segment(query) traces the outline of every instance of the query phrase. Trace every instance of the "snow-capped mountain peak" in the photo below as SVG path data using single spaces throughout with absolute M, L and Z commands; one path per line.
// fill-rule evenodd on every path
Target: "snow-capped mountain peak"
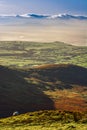
M 24 14 L 22 15 L 18 15 L 21 17 L 30 18 L 43 19 L 43 18 L 46 19 L 78 19 L 82 20 L 87 19 L 87 16 L 73 15 L 67 14 L 63 14 L 51 15 L 37 14 Z
M 5 18 L 10 17 L 23 18 L 29 18 L 42 19 L 74 19 L 83 20 L 87 20 L 87 16 L 76 15 L 64 14 L 59 14 L 55 15 L 57 14 L 53 15 L 49 15 L 39 14 L 24 14 L 20 15 L 0 15 L 0 18 L 4 18 L 7 17 Z

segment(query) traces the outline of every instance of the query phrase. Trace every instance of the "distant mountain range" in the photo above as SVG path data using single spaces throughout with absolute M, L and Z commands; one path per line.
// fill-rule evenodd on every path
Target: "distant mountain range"
M 21 15 L 12 15 L 14 16 L 8 15 L 1 15 L 0 18 L 9 18 L 13 17 L 14 19 L 14 17 L 19 18 L 30 18 L 43 19 L 74 19 L 83 20 L 87 20 L 87 16 L 76 15 L 62 14 L 54 15 L 50 15 L 36 14 L 25 14 Z

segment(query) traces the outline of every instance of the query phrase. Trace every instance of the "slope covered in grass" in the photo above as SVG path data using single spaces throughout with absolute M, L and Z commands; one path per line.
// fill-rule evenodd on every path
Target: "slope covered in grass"
M 3 129 L 10 130 L 8 129 L 13 130 L 13 129 L 16 130 L 20 129 L 25 130 L 53 130 L 74 130 L 72 129 L 86 130 L 87 126 L 87 113 L 74 112 L 58 111 L 54 111 L 50 110 L 52 111 L 43 111 L 28 113 L 17 116 L 15 116 L 3 119 L 0 119 L 0 128 Z

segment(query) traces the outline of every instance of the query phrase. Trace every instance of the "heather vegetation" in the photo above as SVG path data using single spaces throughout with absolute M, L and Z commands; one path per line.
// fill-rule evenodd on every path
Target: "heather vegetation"
M 87 130 L 87 73 L 87 47 L 78 47 L 66 44 L 60 42 L 48 43 L 44 43 L 22 42 L 6 42 L 2 41 L 4 42 L 0 42 L 0 129 L 5 130 L 75 130 Z M 19 111 L 18 112 L 17 116 L 12 116 L 15 111 Z
M 1 91 L 0 98 L 0 104 L 1 102 L 0 109 L 0 117 L 9 116 L 16 110 L 20 112 L 21 113 L 30 112 L 28 111 L 46 110 L 59 109 L 57 110 L 82 111 L 86 111 L 87 109 L 87 81 L 85 77 L 87 77 L 87 69 L 82 67 L 77 66 L 68 64 L 69 65 L 64 64 L 56 65 L 58 64 L 54 65 L 41 66 L 30 69 L 23 69 L 17 70 L 12 68 L 0 66 L 0 74 L 1 72 L 0 79 L 0 93 Z

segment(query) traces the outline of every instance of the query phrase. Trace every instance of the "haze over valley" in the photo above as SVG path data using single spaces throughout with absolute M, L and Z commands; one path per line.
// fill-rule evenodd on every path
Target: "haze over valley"
M 65 14 L 57 15 L 46 15 L 30 14 L 26 14 L 24 15 L 6 16 L 0 16 L 0 41 L 27 41 L 44 42 L 49 42 L 60 41 L 71 44 L 76 45 L 86 46 L 87 44 L 87 17 L 85 16 L 78 16 Z

